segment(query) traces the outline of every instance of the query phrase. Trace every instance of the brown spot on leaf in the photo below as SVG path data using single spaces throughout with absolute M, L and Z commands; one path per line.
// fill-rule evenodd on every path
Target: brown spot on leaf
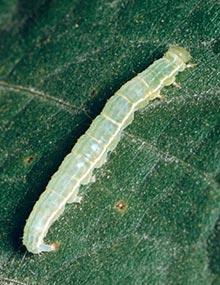
M 25 157 L 24 160 L 23 159 L 25 165 L 29 165 L 33 162 L 34 158 L 34 156 L 32 155 Z
M 116 203 L 115 207 L 118 212 L 123 213 L 127 211 L 128 207 L 127 203 L 125 201 L 121 200 L 120 200 Z
M 52 249 L 55 251 L 59 250 L 60 246 L 60 243 L 56 241 L 57 242 L 55 242 L 52 244 L 51 245 Z
M 91 95 L 92 97 L 96 96 L 97 93 L 95 89 L 94 88 L 91 92 Z
M 212 45 L 212 49 L 215 54 L 219 54 L 220 52 L 220 38 L 219 38 L 215 40 Z

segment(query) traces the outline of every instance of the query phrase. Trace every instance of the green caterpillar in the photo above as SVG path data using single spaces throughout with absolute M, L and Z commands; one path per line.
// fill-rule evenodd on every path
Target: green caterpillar
M 94 169 L 100 167 L 106 162 L 107 154 L 116 147 L 120 139 L 123 129 L 131 123 L 133 119 L 135 111 L 146 106 L 148 103 L 156 98 L 160 98 L 160 92 L 163 87 L 174 83 L 176 75 L 187 67 L 191 57 L 187 50 L 178 46 L 171 46 L 162 58 L 156 61 L 148 68 L 126 83 L 117 91 L 113 97 L 109 99 L 101 113 L 92 123 L 90 127 L 84 135 L 80 137 L 70 153 L 64 159 L 58 170 L 52 177 L 47 186 L 45 191 L 40 197 L 33 209 L 25 225 L 23 239 L 23 243 L 30 252 L 35 253 L 54 251 L 57 247 L 56 243 L 50 244 L 44 243 L 44 239 L 50 227 L 59 217 L 63 213 L 66 203 L 80 202 L 81 198 L 78 194 L 80 186 L 94 181 L 92 174 Z

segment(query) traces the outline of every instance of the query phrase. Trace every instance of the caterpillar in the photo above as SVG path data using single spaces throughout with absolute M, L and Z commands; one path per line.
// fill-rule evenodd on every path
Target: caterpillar
M 144 107 L 156 98 L 160 98 L 160 92 L 163 87 L 168 86 L 175 83 L 175 76 L 189 66 L 188 62 L 190 61 L 191 57 L 190 53 L 184 48 L 179 46 L 171 46 L 162 58 L 156 61 L 145 70 L 126 83 L 108 100 L 101 113 L 92 123 L 86 133 L 79 138 L 72 150 L 64 159 L 57 172 L 51 178 L 45 190 L 36 203 L 28 219 L 24 228 L 23 243 L 30 252 L 35 254 L 43 252 L 49 252 L 57 249 L 57 243 L 45 244 L 44 239 L 50 227 L 58 218 L 62 214 L 67 203 L 78 203 L 82 200 L 78 194 L 80 186 L 94 181 L 93 175 L 93 170 L 100 167 L 106 162 L 107 154 L 115 149 L 120 139 L 122 131 L 131 123 L 134 117 L 134 112 L 139 109 Z

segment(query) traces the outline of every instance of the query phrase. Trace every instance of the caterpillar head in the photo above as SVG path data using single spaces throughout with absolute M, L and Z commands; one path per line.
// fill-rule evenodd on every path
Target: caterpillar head
M 189 52 L 184 48 L 177 45 L 172 45 L 174 46 L 170 46 L 170 47 L 167 52 L 166 51 L 165 57 L 169 58 L 173 58 L 174 55 L 178 56 L 184 63 L 188 63 L 191 59 L 191 56 Z

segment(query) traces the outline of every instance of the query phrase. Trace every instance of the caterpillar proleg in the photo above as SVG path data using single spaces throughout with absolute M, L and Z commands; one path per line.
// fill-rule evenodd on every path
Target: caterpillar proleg
M 56 244 L 45 244 L 44 239 L 50 227 L 58 218 L 62 214 L 67 203 L 80 202 L 81 198 L 78 194 L 80 186 L 94 181 L 92 174 L 94 169 L 100 167 L 106 162 L 107 154 L 117 146 L 123 129 L 132 122 L 135 111 L 146 106 L 148 103 L 156 98 L 160 98 L 160 92 L 163 87 L 175 83 L 175 76 L 186 68 L 191 56 L 187 50 L 178 46 L 171 46 L 162 58 L 156 61 L 145 70 L 123 85 L 107 102 L 101 113 L 93 122 L 85 134 L 80 137 L 70 153 L 65 158 L 57 171 L 50 180 L 45 190 L 36 203 L 25 225 L 23 239 L 23 243 L 30 252 L 35 253 L 48 252 L 56 249 Z

